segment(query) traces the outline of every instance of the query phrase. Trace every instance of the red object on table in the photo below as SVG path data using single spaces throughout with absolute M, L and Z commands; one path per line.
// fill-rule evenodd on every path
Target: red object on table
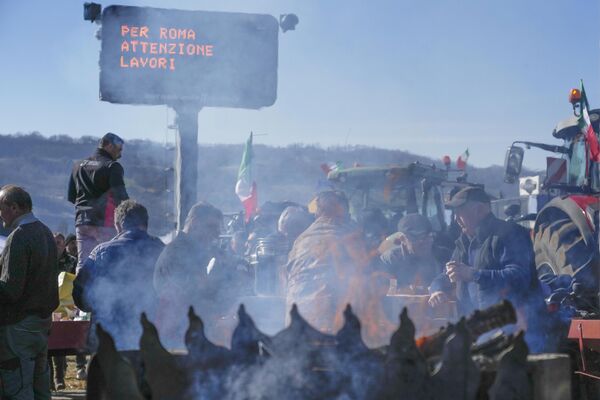
M 48 340 L 48 348 L 49 352 L 54 351 L 62 351 L 74 354 L 79 351 L 85 351 L 88 333 L 90 326 L 90 321 L 52 321 L 49 339 Z
M 569 339 L 574 340 L 581 341 L 585 347 L 598 351 L 600 351 L 600 320 L 594 320 L 572 319 L 568 336 Z
M 592 350 L 596 352 L 600 351 L 600 320 L 594 319 L 587 320 L 577 319 L 572 319 L 570 326 L 568 336 L 569 339 L 578 341 L 580 356 L 580 361 L 581 371 L 575 371 L 576 374 L 580 374 L 593 379 L 600 380 L 600 375 L 598 371 L 589 371 L 586 358 L 586 350 Z

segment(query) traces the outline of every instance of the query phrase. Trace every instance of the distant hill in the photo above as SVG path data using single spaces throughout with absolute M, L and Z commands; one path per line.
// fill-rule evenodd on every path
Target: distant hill
M 97 145 L 98 138 L 86 136 L 76 139 L 66 136 L 43 137 L 40 133 L 34 132 L 27 134 L 0 135 L 0 186 L 11 182 L 25 187 L 32 195 L 36 214 L 54 230 L 73 233 L 73 206 L 66 199 L 68 178 L 74 161 L 87 157 Z M 355 163 L 370 165 L 405 164 L 416 161 L 442 166 L 439 160 L 400 151 L 361 146 L 321 148 L 313 145 L 294 144 L 286 147 L 254 146 L 254 175 L 257 182 L 260 202 L 290 200 L 306 204 L 314 194 L 319 180 L 325 177 L 319 165 L 326 162 L 342 162 L 344 166 L 351 166 Z M 130 196 L 147 206 L 151 215 L 150 227 L 154 234 L 165 234 L 174 228 L 173 173 L 174 148 L 146 140 L 131 140 L 126 143 L 121 161 L 124 167 L 127 188 Z M 198 188 L 199 198 L 209 201 L 226 212 L 237 212 L 242 208 L 234 191 L 243 145 L 203 145 L 199 146 L 199 175 Z M 516 185 L 503 184 L 503 168 L 499 166 L 484 168 L 475 168 L 468 166 L 469 181 L 483 183 L 491 194 L 511 197 L 517 194 Z

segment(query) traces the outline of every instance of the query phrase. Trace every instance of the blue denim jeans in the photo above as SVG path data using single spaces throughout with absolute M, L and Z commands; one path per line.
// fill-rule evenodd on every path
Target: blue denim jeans
M 35 316 L 29 316 L 16 324 L 0 327 L 0 398 L 11 400 L 50 400 L 50 384 L 47 357 L 47 341 L 51 322 L 49 317 L 45 319 Z

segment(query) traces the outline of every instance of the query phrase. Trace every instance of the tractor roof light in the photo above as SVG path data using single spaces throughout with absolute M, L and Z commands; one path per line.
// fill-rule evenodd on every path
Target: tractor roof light
M 578 89 L 574 89 L 576 88 L 572 89 L 571 90 L 569 96 L 569 102 L 574 105 L 577 103 L 579 103 L 581 100 L 581 91 Z

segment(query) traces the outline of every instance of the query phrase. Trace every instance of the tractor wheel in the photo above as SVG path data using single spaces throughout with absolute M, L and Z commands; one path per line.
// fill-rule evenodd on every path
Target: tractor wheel
M 566 274 L 572 276 L 581 268 L 587 265 L 595 256 L 594 249 L 586 245 L 581 234 L 573 222 L 568 217 L 554 221 L 550 221 L 542 224 L 535 233 L 534 244 L 535 259 L 538 273 L 538 276 L 549 273 L 557 275 L 562 274 Z

